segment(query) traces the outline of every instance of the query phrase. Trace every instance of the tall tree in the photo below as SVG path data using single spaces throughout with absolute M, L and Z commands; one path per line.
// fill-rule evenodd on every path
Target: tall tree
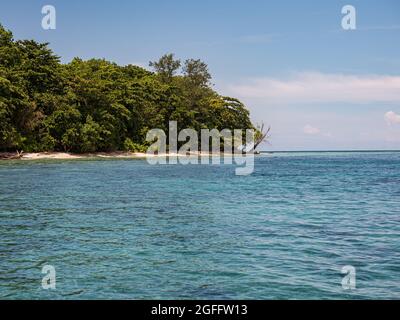
M 159 74 L 163 81 L 169 82 L 176 73 L 176 72 L 180 67 L 182 62 L 178 59 L 174 59 L 174 54 L 170 53 L 171 54 L 166 54 L 161 57 L 158 61 L 151 62 L 150 61 L 149 66 L 153 68 L 157 74 Z
M 185 76 L 186 77 L 191 81 L 194 86 L 203 87 L 205 87 L 209 85 L 211 78 L 212 78 L 210 73 L 209 73 L 207 64 L 202 61 L 198 59 L 197 60 L 193 59 L 189 59 L 185 61 L 183 68 L 183 72 Z

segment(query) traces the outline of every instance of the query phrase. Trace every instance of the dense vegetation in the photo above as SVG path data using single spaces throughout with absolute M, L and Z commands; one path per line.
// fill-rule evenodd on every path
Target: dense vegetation
M 15 41 L 11 32 L 0 26 L 0 151 L 24 150 L 25 152 L 54 151 L 87 152 L 124 150 L 143 151 L 146 144 L 145 139 L 148 129 L 159 128 L 167 132 L 170 119 L 178 121 L 179 130 L 185 128 L 215 128 L 221 130 L 225 128 L 253 128 L 249 118 L 249 112 L 239 100 L 221 96 L 212 89 L 210 82 L 211 78 L 206 64 L 199 60 L 188 59 L 183 64 L 171 54 L 163 56 L 159 61 L 151 62 L 154 73 L 134 65 L 122 66 L 100 59 L 93 59 L 86 61 L 76 58 L 67 64 L 61 64 L 59 58 L 48 47 L 46 43 L 38 43 L 32 40 Z M 182 75 L 176 75 L 181 67 Z

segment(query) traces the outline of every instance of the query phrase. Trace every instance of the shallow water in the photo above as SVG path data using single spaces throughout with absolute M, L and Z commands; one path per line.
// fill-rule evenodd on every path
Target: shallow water
M 326 153 L 276 154 L 257 157 L 255 171 L 251 176 L 234 176 L 234 166 L 190 165 L 149 165 L 143 160 L 0 161 L 0 298 L 55 299 L 88 299 L 103 298 L 140 299 L 147 298 L 178 299 L 182 298 L 205 299 L 339 299 L 400 299 L 400 152 L 379 153 Z M 41 289 L 42 267 L 48 263 L 56 268 L 56 290 Z M 356 290 L 343 290 L 341 268 L 349 264 L 356 268 Z

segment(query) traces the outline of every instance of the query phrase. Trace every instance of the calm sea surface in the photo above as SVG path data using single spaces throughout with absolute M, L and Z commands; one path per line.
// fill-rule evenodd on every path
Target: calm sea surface
M 186 298 L 201 299 L 362 299 L 379 298 L 400 299 L 400 153 L 392 152 L 355 153 L 280 153 L 257 156 L 254 173 L 249 176 L 235 176 L 233 166 L 190 165 L 150 165 L 144 160 L 4 161 L 0 163 L 0 299 L 54 299 L 141 299 L 145 298 L 176 299 Z M 44 290 L 41 286 L 43 265 L 53 265 L 56 270 L 56 290 Z M 356 289 L 349 291 L 343 290 L 341 268 L 347 265 L 356 267 Z

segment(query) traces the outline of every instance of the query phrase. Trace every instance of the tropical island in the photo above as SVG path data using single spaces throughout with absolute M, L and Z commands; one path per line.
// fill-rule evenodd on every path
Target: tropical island
M 148 145 L 145 139 L 147 131 L 153 128 L 167 130 L 170 119 L 178 122 L 179 129 L 188 128 L 199 130 L 203 128 L 216 129 L 247 129 L 256 127 L 250 122 L 249 112 L 243 103 L 234 98 L 223 96 L 212 89 L 211 78 L 207 65 L 201 60 L 187 59 L 183 63 L 172 54 L 166 54 L 157 61 L 148 63 L 153 72 L 134 65 L 121 66 L 103 59 L 92 59 L 85 61 L 77 57 L 67 64 L 60 63 L 60 58 L 48 47 L 48 43 L 39 43 L 33 40 L 14 40 L 12 32 L 0 25 L 0 146 L 1 158 L 22 158 L 22 151 L 26 153 L 57 152 L 78 154 L 127 152 L 136 153 L 144 153 Z M 263 136 L 260 130 L 256 130 L 259 138 Z

